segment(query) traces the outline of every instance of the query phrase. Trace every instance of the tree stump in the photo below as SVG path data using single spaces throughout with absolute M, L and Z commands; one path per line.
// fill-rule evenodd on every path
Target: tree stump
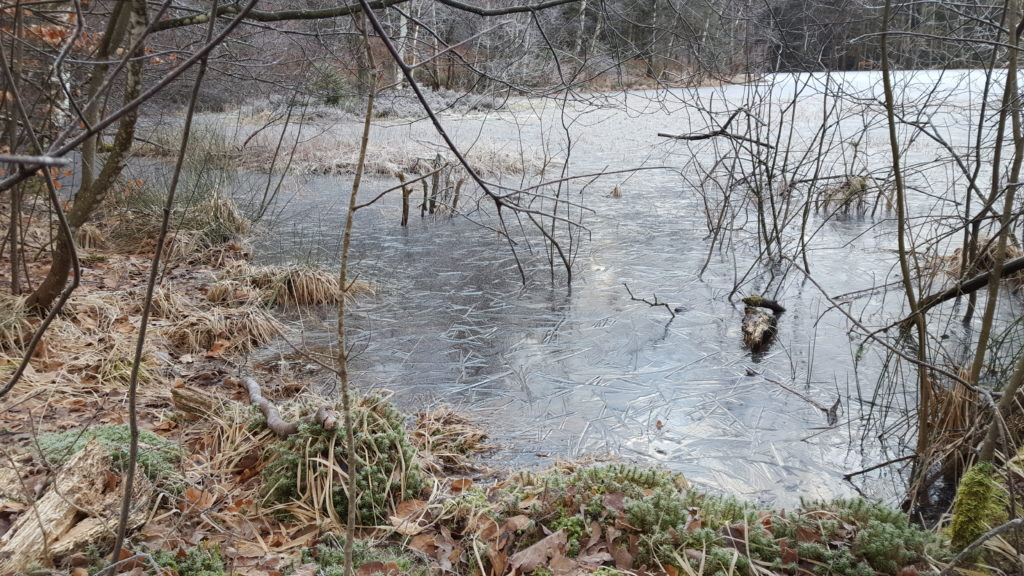
M 90 442 L 64 465 L 44 494 L 17 518 L 0 540 L 0 574 L 18 573 L 33 564 L 51 565 L 53 561 L 83 550 L 98 542 L 111 539 L 118 521 L 118 509 L 122 494 L 120 487 L 120 476 L 111 471 L 111 455 L 95 440 Z M 128 529 L 134 529 L 145 521 L 155 491 L 144 474 L 137 474 Z
M 768 344 L 776 332 L 777 322 L 776 316 L 752 306 L 746 306 L 744 316 L 742 323 L 742 329 L 745 345 L 754 351 L 760 351 Z

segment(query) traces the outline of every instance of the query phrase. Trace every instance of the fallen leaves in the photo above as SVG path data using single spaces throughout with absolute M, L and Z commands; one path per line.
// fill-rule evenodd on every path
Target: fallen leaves
M 564 530 L 558 530 L 527 548 L 513 555 L 508 561 L 508 566 L 511 570 L 510 575 L 524 574 L 532 572 L 540 566 L 547 564 L 549 560 L 559 556 L 564 556 L 567 546 L 567 538 Z
M 391 515 L 389 519 L 396 532 L 406 536 L 414 536 L 422 532 L 426 527 L 429 521 L 426 517 L 429 509 L 427 502 L 416 499 L 404 501 L 398 504 L 394 515 Z
M 387 562 L 373 561 L 362 565 L 356 571 L 357 576 L 372 576 L 376 575 L 389 576 L 398 576 L 403 573 L 396 562 Z

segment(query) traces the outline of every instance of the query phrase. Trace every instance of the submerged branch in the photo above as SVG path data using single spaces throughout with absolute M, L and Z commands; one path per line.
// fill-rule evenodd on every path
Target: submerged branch
M 624 286 L 632 301 L 642 302 L 647 304 L 652 307 L 659 307 L 664 306 L 669 312 L 674 320 L 676 313 L 667 303 L 658 301 L 656 295 L 653 295 L 653 301 L 642 298 L 635 297 L 631 291 L 627 283 L 623 283 Z

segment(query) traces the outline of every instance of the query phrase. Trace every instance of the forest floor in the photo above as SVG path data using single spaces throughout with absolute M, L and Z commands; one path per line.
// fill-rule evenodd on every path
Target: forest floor
M 339 293 L 336 279 L 321 270 L 251 266 L 244 239 L 248 224 L 227 200 L 212 197 L 196 219 L 183 219 L 165 247 L 166 259 L 155 296 L 139 377 L 138 419 L 143 433 L 128 552 L 121 573 L 224 574 L 340 574 L 348 499 L 345 490 L 347 448 L 339 431 L 336 401 L 321 395 L 331 377 L 332 358 L 306 356 L 292 368 L 249 366 L 249 352 L 290 334 L 274 311 L 290 307 L 332 307 Z M 902 575 L 936 571 L 951 556 L 944 535 L 912 526 L 904 514 L 864 501 L 808 502 L 796 510 L 772 510 L 693 488 L 680 474 L 619 464 L 565 463 L 544 472 L 495 475 L 485 468 L 486 431 L 449 409 L 414 415 L 399 415 L 383 397 L 363 396 L 355 408 L 359 531 L 354 562 L 358 574 L 678 574 Z M 155 218 L 118 209 L 80 231 L 82 282 L 43 338 L 20 381 L 0 402 L 0 573 L 93 574 L 110 549 L 127 456 L 127 391 L 155 240 Z M 0 298 L 0 371 L 8 381 L 38 320 L 23 309 L 23 298 Z M 20 270 L 35 284 L 46 271 L 50 229 L 25 217 L 23 245 L 36 247 Z M 285 439 L 269 432 L 261 413 L 251 406 L 250 377 L 286 420 L 305 423 Z M 10 252 L 0 257 L 0 284 L 10 285 Z M 372 284 L 359 284 L 346 297 L 372 292 Z M 321 405 L 332 418 L 309 421 Z M 0 218 L 9 221 L 10 205 L 3 205 Z

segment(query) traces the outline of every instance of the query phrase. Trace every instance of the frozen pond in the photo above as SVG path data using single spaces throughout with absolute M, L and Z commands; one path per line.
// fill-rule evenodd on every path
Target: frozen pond
M 722 189 L 708 183 L 727 181 L 721 157 L 747 156 L 730 169 L 745 172 L 749 184 L 765 176 L 748 163 L 771 150 L 722 137 L 689 142 L 659 138 L 657 133 L 706 134 L 746 105 L 729 128 L 790 153 L 772 158 L 777 174 L 762 183 L 784 226 L 781 236 L 790 250 L 804 237 L 811 274 L 833 297 L 898 281 L 894 221 L 885 210 L 801 211 L 806 187 L 783 191 L 778 181 L 853 174 L 885 189 L 891 164 L 877 72 L 829 77 L 777 77 L 772 84 L 610 96 L 562 106 L 556 101 L 518 101 L 502 111 L 442 119 L 459 145 L 494 155 L 521 156 L 538 165 L 550 162 L 545 176 L 504 177 L 510 187 L 558 178 L 565 160 L 570 175 L 649 167 L 635 173 L 569 181 L 561 194 L 585 206 L 583 242 L 577 246 L 571 290 L 560 271 L 552 282 L 545 250 L 534 232 L 521 233 L 517 221 L 509 222 L 528 280 L 524 287 L 508 242 L 497 234 L 493 202 L 461 203 L 463 217 L 411 216 L 409 227 L 399 227 L 400 197 L 394 194 L 357 213 L 353 250 L 354 272 L 378 289 L 354 305 L 354 382 L 360 390 L 389 389 L 406 411 L 446 402 L 479 419 L 499 447 L 491 465 L 541 465 L 559 458 L 612 455 L 664 465 L 712 488 L 788 506 L 801 496 L 846 496 L 856 492 L 841 476 L 899 454 L 899 441 L 885 447 L 862 437 L 884 350 L 870 346 L 855 367 L 858 342 L 849 337 L 850 323 L 801 273 L 782 265 L 750 268 L 759 251 L 755 203 L 733 183 Z M 289 177 L 272 232 L 256 247 L 262 260 L 336 262 L 350 174 Z M 970 116 L 981 103 L 976 74 L 955 73 L 902 76 L 902 98 L 927 112 L 928 124 L 959 152 L 971 143 Z M 907 153 L 914 215 L 935 216 L 919 226 L 922 237 L 962 210 L 946 148 L 918 135 Z M 741 342 L 742 297 L 766 289 L 786 306 L 775 344 L 755 356 Z M 384 119 L 375 124 L 370 149 L 440 142 L 428 122 Z M 846 310 L 876 326 L 899 316 L 903 294 L 897 289 L 844 299 Z M 894 498 L 902 481 L 883 472 L 857 480 L 864 492 Z M 328 320 L 307 319 L 302 339 L 313 347 L 330 348 L 334 334 Z M 729 223 L 712 253 L 706 209 L 719 210 L 730 192 Z M 365 201 L 398 181 L 376 176 L 367 181 L 359 198 Z M 319 133 L 355 140 L 356 125 L 317 126 Z M 808 399 L 826 408 L 841 400 L 838 422 L 833 427 Z M 679 315 L 630 299 L 625 284 L 637 297 L 668 303 Z M 825 141 L 812 137 L 823 121 L 831 127 Z M 822 97 L 841 89 L 843 99 Z

